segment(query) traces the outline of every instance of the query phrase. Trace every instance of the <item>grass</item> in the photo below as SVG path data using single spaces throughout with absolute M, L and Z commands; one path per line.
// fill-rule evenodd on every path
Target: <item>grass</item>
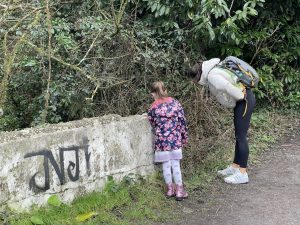
M 115 225 L 146 224 L 176 219 L 177 215 L 173 212 L 177 205 L 174 201 L 168 200 L 164 197 L 163 190 L 164 185 L 162 180 L 161 173 L 154 177 L 134 179 L 129 176 L 125 177 L 121 183 L 116 183 L 114 180 L 110 179 L 102 192 L 95 192 L 78 198 L 70 205 L 62 203 L 56 198 L 48 201 L 49 205 L 41 208 L 37 208 L 28 213 L 20 213 L 8 212 L 8 216 L 2 218 L 2 222 L 11 225 L 30 225 L 34 224 L 57 225 L 74 225 L 78 224 L 97 225 L 101 224 L 106 225 Z M 291 113 L 287 115 L 280 113 L 263 110 L 253 114 L 249 138 L 250 152 L 250 166 L 258 162 L 262 153 L 272 145 L 290 129 L 292 129 L 296 119 L 300 115 Z M 224 167 L 230 163 L 232 159 L 234 140 L 230 139 L 225 143 L 218 143 L 206 156 L 199 164 L 193 173 L 186 177 L 185 182 L 190 192 L 194 190 L 200 190 L 205 198 L 205 193 L 210 192 L 210 185 L 212 185 L 216 176 L 216 171 Z M 0 215 L 0 224 L 1 222 L 1 213 Z
M 111 179 L 106 185 L 102 192 L 95 192 L 79 198 L 74 201 L 71 205 L 60 203 L 59 200 L 54 203 L 48 200 L 49 205 L 45 207 L 34 209 L 29 213 L 18 214 L 14 213 L 8 216 L 7 224 L 21 225 L 44 224 L 58 225 L 77 224 L 85 224 L 89 225 L 96 224 L 122 225 L 139 224 L 145 224 L 149 221 L 157 221 L 157 222 L 168 219 L 166 211 L 169 205 L 169 204 L 164 197 L 161 190 L 162 184 L 154 178 L 150 178 L 146 180 L 142 178 L 135 180 L 127 176 L 123 180 L 120 184 Z

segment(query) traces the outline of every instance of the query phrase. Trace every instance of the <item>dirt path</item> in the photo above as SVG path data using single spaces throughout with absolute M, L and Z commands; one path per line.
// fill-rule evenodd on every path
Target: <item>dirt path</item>
M 180 221 L 163 224 L 168 225 L 227 225 L 300 225 L 300 131 L 298 130 L 272 149 L 264 153 L 261 163 L 250 169 L 249 172 L 250 183 L 245 185 L 226 185 L 221 179 L 216 181 L 216 184 L 207 198 L 211 201 L 205 200 L 204 204 L 202 199 L 197 199 L 197 193 L 193 193 L 189 200 L 183 203 L 179 203 L 178 207 L 183 217 Z

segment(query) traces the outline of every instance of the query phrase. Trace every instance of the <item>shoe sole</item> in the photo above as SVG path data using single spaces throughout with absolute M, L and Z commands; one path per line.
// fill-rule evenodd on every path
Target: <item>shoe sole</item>
M 223 181 L 228 184 L 248 184 L 250 182 L 239 183 L 235 183 Z
M 216 174 L 223 177 L 234 175 L 232 174 L 226 174 L 226 175 L 219 173 Z
M 181 201 L 188 198 L 188 196 L 186 197 L 179 197 L 181 198 L 177 197 L 176 196 L 176 201 Z
M 164 196 L 168 199 L 175 197 L 175 195 L 170 196 L 166 195 Z

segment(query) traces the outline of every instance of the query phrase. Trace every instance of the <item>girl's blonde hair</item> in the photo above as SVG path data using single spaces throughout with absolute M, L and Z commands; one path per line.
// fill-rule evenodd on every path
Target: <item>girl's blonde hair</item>
M 157 81 L 153 83 L 152 82 L 151 89 L 151 93 L 154 93 L 160 98 L 168 97 L 168 94 L 164 84 L 162 81 Z

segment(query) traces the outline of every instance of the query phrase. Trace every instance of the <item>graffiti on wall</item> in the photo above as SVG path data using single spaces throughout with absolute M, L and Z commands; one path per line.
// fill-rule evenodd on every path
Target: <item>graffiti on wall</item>
M 80 159 L 79 155 L 80 151 L 84 151 L 84 158 L 86 166 L 87 175 L 90 176 L 90 159 L 91 153 L 88 152 L 88 148 L 87 139 L 83 145 L 79 146 L 61 147 L 58 148 L 59 154 L 59 162 L 56 161 L 51 150 L 44 149 L 40 151 L 28 153 L 23 158 L 28 158 L 41 156 L 44 157 L 43 168 L 44 166 L 44 186 L 38 185 L 36 182 L 36 176 L 41 173 L 40 171 L 36 172 L 32 177 L 29 182 L 29 186 L 31 190 L 32 190 L 36 193 L 40 192 L 44 192 L 50 188 L 50 164 L 53 168 L 58 177 L 60 184 L 62 185 L 66 183 L 66 176 L 65 172 L 67 171 L 67 175 L 70 180 L 74 182 L 78 180 L 80 176 Z M 66 152 L 74 154 L 74 162 L 70 160 L 66 168 L 65 161 L 65 154 Z

